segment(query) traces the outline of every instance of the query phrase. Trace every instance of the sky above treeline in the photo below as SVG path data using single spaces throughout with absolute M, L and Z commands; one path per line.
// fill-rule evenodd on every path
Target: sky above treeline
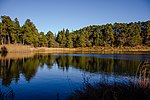
M 30 19 L 36 26 L 40 33 L 42 30 L 46 34 L 49 30 L 53 32 L 54 33 L 56 33 L 64 28 L 68 28 L 70 31 L 82 28 L 86 26 L 93 25 L 103 25 L 103 24 L 119 22 L 124 23 L 134 22 L 141 21 L 146 21 L 150 20 L 150 0 L 0 0 L 0 16 L 6 15 L 11 17 L 12 19 L 17 18 L 22 26 L 25 23 L 26 19 Z

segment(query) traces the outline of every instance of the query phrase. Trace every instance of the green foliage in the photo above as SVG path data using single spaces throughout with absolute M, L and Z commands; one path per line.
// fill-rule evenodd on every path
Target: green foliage
M 37 46 L 38 42 L 38 37 L 39 37 L 37 28 L 36 27 L 30 20 L 31 19 L 27 19 L 25 23 L 22 27 L 23 39 L 23 45 L 24 43 L 27 44 Z
M 66 43 L 67 41 L 66 36 L 65 32 L 66 33 L 64 29 L 61 31 L 59 31 L 57 36 L 56 41 L 59 43 L 60 47 L 63 47 L 61 48 L 66 47 Z
M 16 43 L 21 43 L 21 39 L 20 41 L 21 35 L 21 28 L 19 22 L 17 18 L 16 17 L 14 23 L 15 31 L 15 35 L 16 33 L 15 38 L 15 43 L 18 42 Z
M 115 46 L 124 46 L 124 45 L 126 41 L 127 34 L 126 33 L 127 24 L 121 23 L 115 23 L 113 27 L 114 27 L 114 33 L 115 31 L 114 35 L 115 41 L 114 40 Z
M 93 45 L 96 46 L 102 46 L 103 44 L 103 36 L 102 32 L 94 32 L 93 37 Z
M 47 46 L 47 39 L 45 35 L 44 36 L 44 32 L 40 32 L 39 35 L 39 46 L 42 47 Z
M 0 44 L 3 44 L 3 40 L 2 31 L 2 23 L 0 21 Z
M 24 25 L 22 26 L 21 27 L 17 18 L 16 17 L 14 21 L 8 16 L 1 16 L 0 29 L 0 44 L 7 44 L 12 43 L 10 44 L 21 43 L 27 45 L 39 46 L 56 47 L 60 47 L 64 48 L 65 47 L 69 48 L 76 47 L 82 47 L 101 46 L 134 46 L 143 45 L 150 46 L 150 21 L 134 23 L 133 22 L 129 23 L 122 23 L 108 24 L 100 26 L 96 25 L 84 27 L 84 28 L 71 32 L 70 33 L 68 29 L 64 29 L 58 32 L 56 36 L 50 31 L 45 35 L 43 32 L 38 33 L 38 31 L 36 27 L 33 22 L 30 21 L 30 19 L 27 19 Z
M 142 26 L 142 32 L 141 35 L 142 33 L 142 38 L 143 44 L 150 46 L 150 21 L 146 21 L 148 22 L 143 22 L 141 26 Z
M 114 30 L 112 29 L 112 25 L 107 24 L 104 28 L 104 34 L 103 32 L 104 38 L 104 46 L 113 46 L 114 40 Z
M 55 39 L 55 38 L 52 32 L 50 30 L 46 35 L 47 40 L 48 44 L 48 47 L 55 47 L 56 42 Z
M 86 45 L 86 40 L 85 36 L 83 32 L 81 32 L 78 36 L 77 42 L 76 46 L 79 47 L 85 47 Z
M 73 47 L 72 34 L 68 32 L 70 31 L 67 29 L 66 32 L 66 38 L 67 40 L 66 47 L 71 48 Z
M 2 20 L 2 27 L 1 31 L 2 29 L 1 35 L 3 38 L 3 43 L 8 43 L 9 44 L 12 38 L 11 36 L 14 36 L 11 34 L 15 34 L 14 30 L 15 31 L 14 29 L 13 22 L 9 16 L 1 16 Z
M 132 46 L 141 45 L 142 44 L 142 40 L 140 35 L 141 31 L 141 27 L 136 23 L 130 23 L 128 26 L 127 31 L 126 29 L 127 34 L 126 32 L 127 36 L 127 38 L 126 45 L 129 46 L 127 45 Z

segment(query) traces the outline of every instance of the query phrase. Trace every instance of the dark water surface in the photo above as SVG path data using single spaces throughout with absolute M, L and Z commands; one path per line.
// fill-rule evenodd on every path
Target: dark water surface
M 2 57 L 0 60 L 0 88 L 2 93 L 6 93 L 8 89 L 9 90 L 13 90 L 14 96 L 12 97 L 16 100 L 55 100 L 59 97 L 60 100 L 65 100 L 69 94 L 70 95 L 74 90 L 81 88 L 86 82 L 94 83 L 99 81 L 103 81 L 105 79 L 111 83 L 113 80 L 118 81 L 126 82 L 125 79 L 132 79 L 132 77 L 136 75 L 138 65 L 143 61 L 146 60 L 150 60 L 150 54 L 145 54 L 139 53 L 141 54 L 37 54 L 31 57 L 25 57 L 16 59 L 12 58 L 8 58 Z

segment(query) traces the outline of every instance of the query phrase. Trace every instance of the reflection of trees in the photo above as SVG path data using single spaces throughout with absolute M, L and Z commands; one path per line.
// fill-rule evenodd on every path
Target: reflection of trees
M 68 65 L 70 65 L 69 62 L 68 60 L 67 62 L 67 57 L 65 56 L 59 56 L 56 60 L 57 63 L 59 68 L 61 68 L 63 70 L 67 69 L 66 70 L 68 69 Z
M 39 63 L 38 59 L 30 58 L 26 59 L 26 60 L 21 69 L 21 70 L 27 81 L 31 81 L 30 80 L 34 75 L 35 77 L 36 71 L 37 73 L 37 68 Z
M 124 73 L 130 74 L 130 75 L 134 73 L 135 73 L 137 68 L 140 63 L 140 61 L 128 60 L 127 61 L 123 60 L 114 60 L 115 64 L 114 62 L 114 72 L 119 74 Z
M 5 85 L 9 85 L 13 79 L 14 81 L 15 79 L 16 83 L 18 82 L 20 73 L 22 73 L 27 81 L 30 81 L 35 75 L 37 71 L 39 65 L 40 66 L 46 64 L 48 68 L 52 68 L 51 67 L 53 64 L 55 60 L 55 56 L 47 55 L 42 55 L 44 56 L 38 55 L 33 56 L 35 57 L 30 58 L 14 59 L 0 59 L 0 78 L 2 78 L 2 84 Z
M 109 58 L 99 58 L 95 57 L 79 56 L 60 56 L 56 58 L 56 61 L 59 67 L 61 67 L 64 71 L 64 69 L 68 69 L 68 66 L 70 66 L 80 69 L 91 72 L 105 72 L 110 73 L 114 72 L 118 74 L 126 73 L 129 74 L 135 73 L 137 67 L 140 62 L 141 61 L 128 60 L 124 60 Z
M 19 78 L 19 70 L 18 65 L 16 68 L 16 66 L 13 62 L 15 61 L 12 59 L 7 59 L 9 60 L 3 59 L 1 59 L 0 62 L 0 77 L 3 79 L 2 84 L 6 85 L 10 85 L 9 84 L 14 77 L 17 83 L 18 80 Z M 17 62 L 16 60 L 15 62 Z
M 45 63 L 49 69 L 53 66 L 54 62 L 55 62 L 56 56 L 52 55 L 46 55 L 48 56 L 44 58 L 48 58 L 45 60 Z
M 43 55 L 36 55 L 39 61 L 39 64 L 41 68 L 43 68 L 45 63 L 49 69 L 53 66 L 56 56 L 52 55 L 48 55 L 47 54 Z
M 68 70 L 69 67 L 75 67 L 73 68 L 84 70 L 90 72 L 105 72 L 110 73 L 114 72 L 115 73 L 120 74 L 124 73 L 131 74 L 135 73 L 140 61 L 128 60 L 124 60 L 109 58 L 87 57 L 89 56 L 62 56 L 64 55 L 58 56 L 46 54 L 42 55 L 36 55 L 33 57 L 18 59 L 0 59 L 0 77 L 2 80 L 2 84 L 5 85 L 9 85 L 13 79 L 14 80 L 17 82 L 18 82 L 20 75 L 20 73 L 22 73 L 27 81 L 30 81 L 36 74 L 38 67 L 38 66 L 42 68 L 45 64 L 49 69 L 54 65 L 52 64 L 57 63 L 59 68 L 63 70 Z
M 87 71 L 93 72 L 97 72 L 101 71 L 104 72 L 102 71 L 108 72 L 112 72 L 113 64 L 114 66 L 114 61 L 113 59 L 99 58 L 92 57 L 78 56 L 59 56 L 56 60 L 59 67 L 63 68 L 61 69 L 66 69 L 64 68 L 68 69 L 69 66 L 73 66 L 73 67 Z

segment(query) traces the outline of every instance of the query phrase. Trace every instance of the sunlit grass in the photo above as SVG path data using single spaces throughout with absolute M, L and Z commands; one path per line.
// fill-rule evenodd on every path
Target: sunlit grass
M 10 53 L 14 53 L 18 52 L 16 53 L 20 52 L 18 53 L 31 52 L 39 52 L 54 53 L 116 53 L 131 52 L 133 53 L 133 50 L 135 54 L 137 52 L 140 51 L 142 52 L 143 51 L 149 52 L 150 51 L 150 47 L 146 46 L 142 46 L 130 47 L 108 47 L 100 46 L 86 47 L 70 48 L 56 48 L 40 47 L 34 47 L 30 45 L 14 44 L 7 44 L 3 45 L 0 45 L 0 49 L 1 48 L 5 46 L 9 54 Z
M 31 52 L 31 47 L 26 45 L 16 44 L 8 44 L 4 45 L 0 45 L 0 48 L 4 48 L 5 47 L 9 54 L 10 53 L 16 53 L 21 52 L 19 53 Z

